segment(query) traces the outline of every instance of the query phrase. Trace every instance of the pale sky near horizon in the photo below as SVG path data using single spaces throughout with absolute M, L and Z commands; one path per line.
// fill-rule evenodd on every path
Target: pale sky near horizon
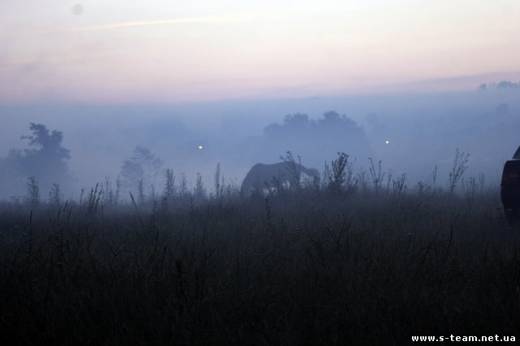
M 279 1 L 269 0 L 205 0 L 193 1 L 151 0 L 144 1 L 98 0 L 71 1 L 55 0 L 1 0 L 0 9 L 0 102 L 166 102 L 265 97 L 293 97 L 363 92 L 419 81 L 499 73 L 518 73 L 520 69 L 520 0 L 365 0 Z

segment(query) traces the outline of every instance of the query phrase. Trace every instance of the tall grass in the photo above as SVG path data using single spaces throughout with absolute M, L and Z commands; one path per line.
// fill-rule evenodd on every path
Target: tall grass
M 408 343 L 411 335 L 425 334 L 440 335 L 516 335 L 520 318 L 520 237 L 504 222 L 497 192 L 476 180 L 460 186 L 460 194 L 425 182 L 408 188 L 405 175 L 385 181 L 377 163 L 373 165 L 366 181 L 354 177 L 344 156 L 340 155 L 332 166 L 329 184 L 301 186 L 266 195 L 240 196 L 237 188 L 222 185 L 219 167 L 215 182 L 218 190 L 208 195 L 200 179 L 194 191 L 188 191 L 184 178 L 178 188 L 171 170 L 166 175 L 163 196 L 137 198 L 131 203 L 103 196 L 111 193 L 98 184 L 82 201 L 53 203 L 22 201 L 3 202 L 0 206 L 0 294 L 0 338 L 13 340 L 20 345 L 344 345 L 402 345 Z

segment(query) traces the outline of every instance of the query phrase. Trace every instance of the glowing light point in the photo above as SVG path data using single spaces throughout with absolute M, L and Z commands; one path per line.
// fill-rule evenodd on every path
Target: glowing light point
M 390 144 L 390 141 L 389 140 L 385 140 L 385 144 L 388 144 L 386 145 Z
M 199 150 L 203 150 L 204 148 L 204 146 L 202 145 L 198 145 L 197 148 Z

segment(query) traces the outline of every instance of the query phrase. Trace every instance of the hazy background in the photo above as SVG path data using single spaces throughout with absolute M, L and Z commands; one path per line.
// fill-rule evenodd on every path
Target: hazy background
M 120 174 L 123 161 L 131 156 L 135 146 L 145 146 L 163 161 L 162 169 L 169 167 L 192 180 L 199 171 L 208 183 L 218 162 L 227 180 L 239 184 L 250 166 L 257 162 L 275 162 L 287 149 L 302 156 L 303 164 L 322 169 L 324 161 L 333 159 L 339 150 L 351 155 L 359 169 L 366 169 L 368 156 L 383 161 L 384 167 L 396 174 L 407 173 L 411 183 L 429 179 L 434 166 L 439 166 L 439 180 L 446 179 L 456 149 L 471 153 L 469 174 L 485 174 L 488 183 L 497 185 L 503 164 L 520 144 L 520 36 L 520 2 L 511 0 L 366 1 L 165 1 L 99 1 L 65 2 L 61 0 L 33 1 L 0 1 L 0 157 L 7 157 L 11 148 L 25 149 L 27 142 L 19 138 L 28 134 L 30 121 L 64 132 L 63 146 L 71 151 L 69 165 L 74 182 L 68 192 Z M 24 193 L 27 171 L 8 174 L 4 163 L 0 196 L 5 197 Z M 334 109 L 341 117 L 323 118 L 323 114 Z M 15 184 L 5 176 L 17 175 Z M 309 116 L 287 117 L 299 113 Z

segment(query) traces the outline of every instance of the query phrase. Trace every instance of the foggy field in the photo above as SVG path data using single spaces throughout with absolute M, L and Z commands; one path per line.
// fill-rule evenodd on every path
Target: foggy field
M 130 0 L 0 0 L 0 346 L 177 346 L 402 346 L 407 344 L 489 342 L 511 344 L 520 339 L 520 0 L 320 0 Z
M 520 230 L 506 223 L 499 191 L 502 168 L 519 144 L 519 87 L 503 90 L 481 90 L 460 94 L 396 96 L 381 100 L 375 96 L 360 99 L 296 100 L 283 104 L 268 101 L 161 108 L 120 108 L 59 108 L 0 108 L 7 115 L 0 140 L 6 155 L 0 155 L 0 297 L 0 338 L 17 340 L 20 345 L 405 345 L 416 335 L 516 335 L 520 318 Z M 315 113 L 329 105 L 351 109 L 352 116 L 332 111 Z M 302 106 L 308 113 L 281 113 Z M 172 108 L 185 116 L 168 115 Z M 42 112 L 56 117 L 36 117 Z
M 81 109 L 75 108 L 0 108 L 0 114 L 7 114 L 0 140 L 6 155 L 0 155 L 0 296 L 0 337 L 24 345 L 355 345 L 404 345 L 415 335 L 516 335 L 520 318 L 520 232 L 507 224 L 498 192 L 502 166 L 518 145 L 519 108 L 518 88 L 438 95 L 390 97 L 379 104 L 376 96 L 358 100 L 296 100 L 283 105 L 268 102 L 175 108 L 186 117 L 168 116 L 169 106 L 150 116 L 146 108 Z M 275 114 L 300 106 L 315 113 L 292 113 L 264 118 L 265 105 Z M 315 114 L 327 104 L 352 109 L 352 116 L 331 111 Z M 231 113 L 214 118 L 208 117 L 226 109 Z M 42 112 L 56 117 L 36 117 Z
M 338 151 L 346 152 L 357 170 L 366 169 L 369 157 L 383 162 L 384 169 L 396 175 L 406 173 L 409 181 L 417 182 L 429 178 L 434 167 L 438 167 L 440 176 L 447 177 L 456 148 L 471 155 L 468 169 L 471 176 L 485 175 L 486 184 L 498 186 L 503 164 L 519 145 L 518 132 L 520 125 L 520 88 L 496 90 L 434 93 L 405 93 L 386 95 L 371 95 L 262 100 L 244 100 L 162 105 L 84 105 L 0 106 L 1 133 L 0 140 L 0 200 L 25 194 L 26 177 L 36 176 L 41 186 L 42 195 L 46 195 L 53 183 L 59 183 L 65 197 L 79 199 L 79 191 L 111 177 L 113 184 L 121 172 L 123 162 L 131 157 L 136 146 L 146 148 L 163 164 L 142 178 L 147 191 L 153 183 L 159 190 L 161 171 L 171 167 L 179 177 L 185 172 L 189 186 L 194 184 L 196 175 L 200 172 L 206 185 L 212 185 L 212 173 L 217 164 L 221 164 L 226 181 L 239 185 L 249 169 L 255 164 L 276 162 L 287 149 L 302 157 L 303 165 L 321 170 L 325 161 L 333 159 Z M 29 149 L 48 154 L 54 149 L 44 150 L 39 143 L 31 145 L 20 137 L 31 135 L 30 123 L 43 124 L 50 131 L 59 131 L 63 136 L 58 146 L 69 151 L 69 157 L 57 155 L 39 155 L 23 162 L 15 153 Z
M 327 186 L 304 186 L 263 196 L 241 197 L 236 189 L 223 187 L 220 193 L 201 198 L 189 191 L 137 202 L 110 202 L 107 192 L 94 189 L 79 202 L 3 202 L 0 207 L 0 295 L 9 298 L 0 300 L 0 338 L 14 337 L 20 345 L 52 344 L 91 345 L 380 345 L 402 345 L 408 343 L 412 335 L 516 335 L 520 318 L 519 292 L 520 234 L 509 227 L 503 217 L 497 191 L 474 184 L 466 184 L 456 193 L 449 193 L 449 189 L 427 185 L 413 189 L 401 184 L 339 188 L 330 180 Z

